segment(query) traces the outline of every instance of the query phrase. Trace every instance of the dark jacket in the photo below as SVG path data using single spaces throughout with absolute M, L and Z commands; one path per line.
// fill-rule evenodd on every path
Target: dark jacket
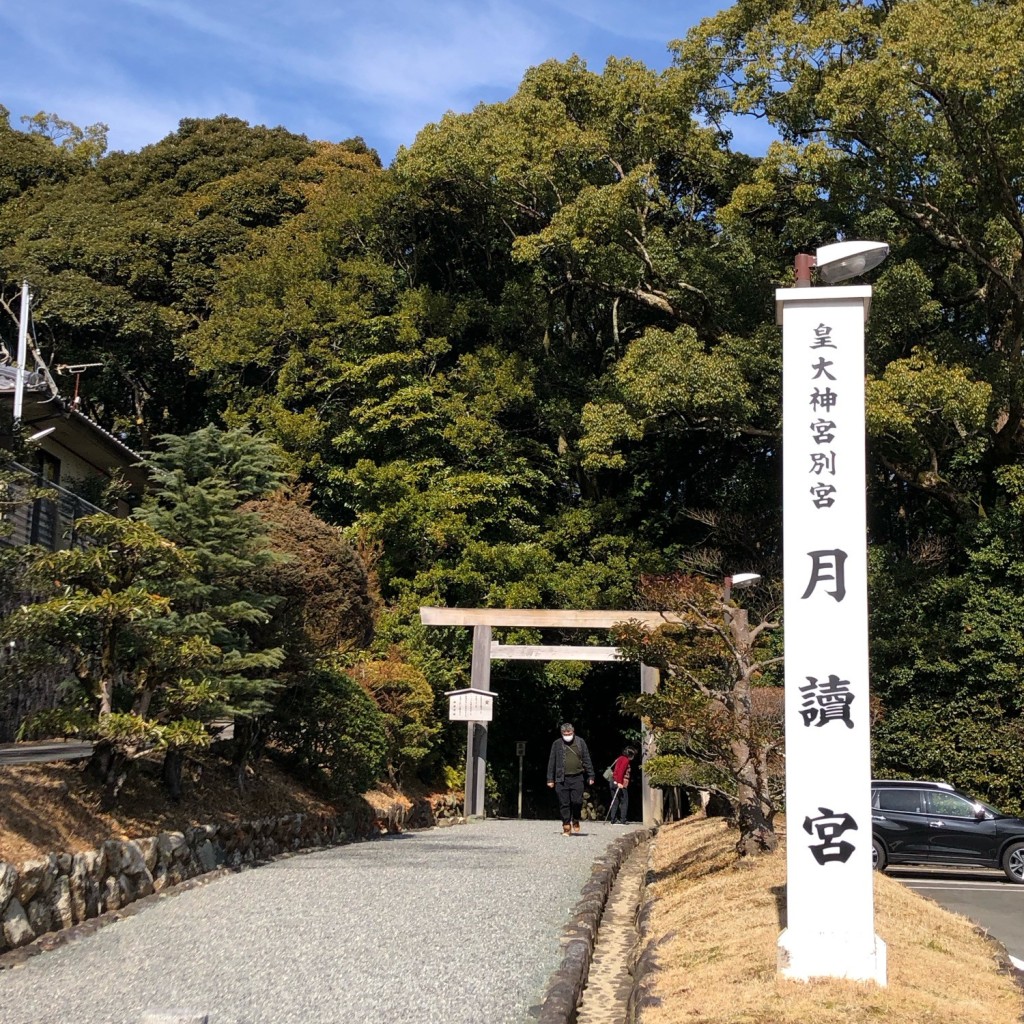
M 567 744 L 560 736 L 552 745 L 547 768 L 547 782 L 560 782 L 564 780 L 564 766 L 565 756 L 564 751 Z M 595 775 L 593 765 L 586 742 L 577 734 L 573 740 L 584 767 L 584 776 L 588 779 L 594 779 Z

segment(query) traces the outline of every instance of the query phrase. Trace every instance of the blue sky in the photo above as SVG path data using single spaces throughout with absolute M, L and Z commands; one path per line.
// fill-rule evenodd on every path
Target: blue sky
M 450 110 L 467 111 L 480 102 L 502 101 L 514 92 L 525 70 L 549 58 L 583 57 L 598 72 L 609 55 L 636 57 L 658 71 L 670 64 L 667 43 L 726 4 L 724 0 L 308 0 L 34 0 L 0 5 L 0 102 L 10 110 L 12 126 L 20 127 L 20 116 L 45 111 L 82 125 L 107 123 L 110 149 L 134 150 L 165 137 L 182 118 L 230 114 L 255 124 L 280 125 L 311 138 L 335 141 L 360 134 L 389 163 L 398 146 L 411 144 L 418 130 Z M 758 152 L 757 136 L 737 133 L 735 148 Z

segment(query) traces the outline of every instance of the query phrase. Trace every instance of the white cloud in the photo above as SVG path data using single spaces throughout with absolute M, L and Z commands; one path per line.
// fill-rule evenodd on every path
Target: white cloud
M 5 58 L 0 63 L 0 100 L 17 115 L 46 109 L 78 123 L 108 122 L 113 148 L 135 149 L 164 137 L 183 118 L 228 113 L 256 123 L 279 124 L 312 137 L 341 138 L 359 133 L 388 160 L 399 144 L 408 144 L 425 123 L 439 119 L 447 110 L 467 111 L 480 102 L 511 96 L 528 66 L 578 53 L 597 71 L 609 54 L 635 56 L 658 68 L 668 65 L 666 42 L 718 5 L 702 0 L 680 5 L 672 0 L 378 0 L 106 0 L 36 0 L 15 12 L 0 10 L 0 37 L 5 39 Z
M 688 0 L 683 4 L 654 0 L 634 0 L 627 4 L 619 0 L 545 0 L 550 4 L 581 21 L 588 23 L 608 34 L 628 40 L 644 41 L 666 46 L 668 41 L 685 35 L 688 28 L 707 15 L 715 13 L 726 4 L 713 0 Z

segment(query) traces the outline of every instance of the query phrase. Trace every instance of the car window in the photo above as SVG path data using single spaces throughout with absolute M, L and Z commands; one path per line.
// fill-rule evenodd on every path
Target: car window
M 883 810 L 910 812 L 920 813 L 922 810 L 919 791 L 907 789 L 878 790 L 878 807 Z
M 927 802 L 929 813 L 951 817 L 970 818 L 975 818 L 975 807 L 971 802 L 956 794 L 942 791 L 930 791 L 924 794 Z

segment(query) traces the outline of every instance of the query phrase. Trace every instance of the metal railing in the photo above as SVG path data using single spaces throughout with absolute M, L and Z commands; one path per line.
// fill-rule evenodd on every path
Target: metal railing
M 53 551 L 84 545 L 76 528 L 78 519 L 104 511 L 65 488 L 47 481 L 39 474 L 17 463 L 7 463 L 9 469 L 25 479 L 26 483 L 8 483 L 0 491 L 0 525 L 0 544 L 11 546 L 37 544 Z M 45 488 L 48 496 L 29 498 L 30 490 Z

